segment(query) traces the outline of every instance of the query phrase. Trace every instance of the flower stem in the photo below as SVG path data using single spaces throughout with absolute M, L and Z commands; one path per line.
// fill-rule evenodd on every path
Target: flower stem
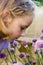
M 7 50 L 12 61 L 13 63 L 13 60 L 11 54 L 8 49 Z

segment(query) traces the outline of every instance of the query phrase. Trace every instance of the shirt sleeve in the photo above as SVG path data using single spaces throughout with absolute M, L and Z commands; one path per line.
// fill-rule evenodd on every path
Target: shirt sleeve
M 0 39 L 0 51 L 1 51 L 10 47 L 10 42 L 7 40 Z

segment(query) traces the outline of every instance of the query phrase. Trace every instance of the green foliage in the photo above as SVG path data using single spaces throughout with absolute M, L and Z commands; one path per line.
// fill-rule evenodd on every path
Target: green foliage
M 33 0 L 38 6 L 42 6 L 43 4 L 43 0 Z

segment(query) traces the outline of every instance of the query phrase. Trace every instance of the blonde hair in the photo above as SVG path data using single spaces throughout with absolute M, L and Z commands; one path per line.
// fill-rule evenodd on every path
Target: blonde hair
M 8 12 L 8 10 L 13 2 L 15 1 L 13 0 L 0 0 L 0 38 L 3 38 L 9 35 L 10 33 L 3 20 L 3 17 L 7 16 L 6 15 L 5 11 L 6 13 L 6 8 Z M 9 5 L 10 5 L 10 6 L 9 7 Z M 5 14 L 4 14 L 4 13 L 5 13 Z
M 16 0 L 0 0 L 0 32 L 1 32 L 1 35 L 0 35 L 2 39 L 3 37 L 5 37 L 5 36 L 9 36 L 10 33 L 7 27 L 7 24 L 9 24 L 9 21 L 11 23 L 14 17 L 16 17 L 16 16 L 22 16 L 22 15 L 27 14 L 28 11 L 26 12 L 25 9 L 22 7 L 21 6 L 16 6 L 15 3 Z M 10 20 L 8 20 L 9 18 L 8 17 L 10 17 Z M 22 13 L 24 13 L 22 14 Z M 4 18 L 4 17 L 6 17 Z M 6 19 L 4 20 L 4 19 Z M 4 34 L 2 35 L 2 34 Z M 5 35 L 3 36 L 3 35 Z M 6 21 L 7 21 L 7 22 Z

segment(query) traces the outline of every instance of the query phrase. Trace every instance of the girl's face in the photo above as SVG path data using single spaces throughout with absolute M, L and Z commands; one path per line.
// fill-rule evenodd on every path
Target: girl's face
M 10 18 L 11 17 L 6 15 L 8 14 L 9 15 L 11 13 L 7 13 L 6 14 L 6 10 L 4 11 L 3 16 L 4 17 L 5 17 L 5 21 L 8 21 L 6 22 L 11 21 L 13 21 L 11 23 L 7 25 L 8 29 L 10 33 L 9 35 L 9 39 L 13 39 L 12 40 L 17 38 L 20 37 L 20 36 L 23 32 L 31 23 L 33 19 L 33 10 L 34 8 L 32 3 L 30 1 L 32 0 L 25 0 L 26 2 L 24 7 L 24 4 L 22 4 L 24 8 L 25 7 L 27 11 L 28 8 L 29 12 L 27 15 L 17 16 L 13 18 L 13 20 Z M 23 0 L 22 0 L 23 2 L 25 1 Z M 17 1 L 18 3 L 18 0 Z M 21 0 L 20 1 L 21 3 Z M 16 10 L 16 9 L 15 8 L 15 10 Z M 4 15 L 5 15 L 5 16 L 4 16 Z
M 33 19 L 33 14 L 28 14 L 30 15 L 27 15 L 19 17 L 15 17 L 12 22 L 12 23 L 8 25 L 8 28 L 10 32 L 11 33 L 9 37 L 11 38 L 9 39 L 13 39 L 12 40 L 17 38 L 20 37 L 20 36 L 23 32 L 31 23 Z

